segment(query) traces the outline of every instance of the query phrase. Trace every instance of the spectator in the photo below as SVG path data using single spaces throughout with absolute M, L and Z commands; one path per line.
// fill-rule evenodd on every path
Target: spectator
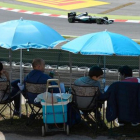
M 119 68 L 120 76 L 120 80 L 122 81 L 129 82 L 133 82 L 140 83 L 140 79 L 135 77 L 132 77 L 132 69 L 128 66 L 123 66 Z
M 101 77 L 103 74 L 103 72 L 101 68 L 97 66 L 92 66 L 94 67 L 91 67 L 89 71 L 88 76 L 84 77 L 82 77 L 78 79 L 75 80 L 74 84 L 78 86 L 98 86 L 101 93 L 101 86 L 99 81 L 98 81 Z M 101 120 L 101 115 L 99 111 L 97 111 L 97 118 Z M 98 105 L 101 109 L 102 105 L 100 102 Z M 96 110 L 94 110 L 94 113 L 96 113 Z M 101 96 L 103 95 L 101 94 L 100 94 Z M 100 97 L 99 98 L 100 100 Z
M 91 67 L 89 71 L 88 76 L 84 77 L 82 77 L 78 79 L 75 80 L 74 84 L 80 86 L 98 86 L 100 91 L 101 91 L 101 86 L 99 81 L 98 81 L 101 77 L 103 74 L 103 72 L 101 68 L 97 66 L 92 66 L 94 67 Z
M 33 70 L 25 77 L 24 82 L 24 83 L 26 82 L 36 84 L 46 84 L 48 79 L 52 79 L 49 75 L 45 74 L 44 75 L 45 65 L 45 61 L 43 59 L 37 58 L 33 60 L 32 64 Z M 37 94 L 30 94 L 30 96 L 28 96 L 29 99 L 31 103 L 34 103 L 34 99 L 36 98 Z M 59 89 L 58 88 L 54 88 L 53 91 L 55 93 L 59 93 Z M 53 85 L 57 83 L 53 82 L 51 84 Z M 25 93 L 24 96 L 26 97 Z
M 0 61 L 0 81 L 9 81 L 9 73 L 3 69 L 3 65 Z
M 132 77 L 132 69 L 128 66 L 123 66 L 119 68 L 120 76 L 120 81 L 127 82 L 134 82 L 139 83 L 140 81 L 140 79 L 135 77 Z M 112 103 L 113 100 L 115 95 L 114 96 L 113 92 L 114 89 L 110 87 L 109 87 L 106 92 L 105 92 L 103 96 L 104 96 L 103 99 L 104 100 L 108 100 L 109 103 Z M 124 126 L 126 122 L 116 119 L 115 121 L 118 125 L 119 126 Z M 132 127 L 133 126 L 136 126 L 140 124 L 137 122 L 131 122 Z
M 135 77 L 132 77 L 133 73 L 132 75 L 132 70 L 129 66 L 125 65 L 127 66 L 123 66 L 119 68 L 120 76 L 120 80 L 126 82 L 131 82 L 140 83 L 140 79 Z M 125 124 L 126 123 L 120 120 L 116 119 L 116 123 L 120 126 L 124 126 Z M 140 124 L 140 123 L 134 122 L 130 123 L 133 125 L 131 126 L 136 126 Z
M 140 79 L 135 77 L 132 77 L 132 69 L 128 66 L 123 66 L 121 67 L 120 67 L 118 71 L 120 72 L 120 81 L 127 82 L 133 82 L 140 83 Z M 101 97 L 101 100 L 107 100 L 109 97 L 110 96 L 108 88 L 110 87 L 108 85 L 105 91 L 104 89 L 104 93 L 105 92 Z
M 19 80 L 14 80 L 16 81 L 11 82 L 12 91 L 10 93 L 10 97 L 14 97 L 14 105 L 15 103 L 14 115 L 19 115 L 20 103 L 20 94 L 18 94 L 19 90 L 18 85 L 17 87 L 17 82 L 18 84 Z M 3 65 L 0 61 L 0 82 L 5 81 L 9 81 L 10 80 L 9 78 L 9 74 L 5 69 L 4 71 Z M 1 101 L 2 99 L 2 93 L 0 99 Z

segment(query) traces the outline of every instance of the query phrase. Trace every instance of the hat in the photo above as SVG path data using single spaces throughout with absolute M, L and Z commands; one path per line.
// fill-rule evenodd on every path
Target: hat
M 3 69 L 3 65 L 0 61 L 0 71 L 4 70 Z

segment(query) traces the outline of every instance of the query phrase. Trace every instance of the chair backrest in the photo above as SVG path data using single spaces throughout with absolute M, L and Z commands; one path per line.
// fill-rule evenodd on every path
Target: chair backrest
M 26 82 L 25 85 L 25 90 L 24 95 L 25 93 L 24 97 L 27 99 L 28 103 L 33 104 L 34 104 L 34 100 L 37 96 L 39 94 L 46 92 L 46 84 L 38 84 L 30 83 Z
M 38 94 L 46 92 L 46 84 L 38 84 L 28 83 L 26 82 L 25 86 L 26 92 L 28 92 Z
M 9 95 L 5 93 L 8 93 L 10 92 L 10 88 L 9 85 L 10 87 L 9 81 L 1 81 L 0 84 L 0 101 L 4 98 L 5 94 L 7 95 Z
M 25 85 L 25 94 L 24 92 L 25 96 L 25 98 L 29 101 L 27 102 L 34 103 L 34 100 L 37 96 L 39 94 L 46 92 L 46 91 L 53 92 L 54 89 L 59 88 L 60 84 L 59 84 L 59 80 L 57 79 L 48 79 L 46 84 L 38 84 L 30 83 L 26 82 Z M 55 81 L 58 85 L 51 85 L 50 82 L 54 82 Z M 57 91 L 56 93 L 58 93 Z
M 112 84 L 111 84 L 107 91 L 107 93 L 109 96 L 107 102 L 107 107 L 106 114 L 107 119 L 109 122 L 115 119 L 115 118 L 119 118 L 119 120 L 129 122 L 139 122 L 140 120 L 140 83 L 128 82 L 116 82 Z
M 73 100 L 76 104 L 79 109 L 82 110 L 90 110 L 96 108 L 97 99 L 99 94 L 99 89 L 98 87 L 84 86 L 80 86 L 72 85 L 72 88 Z
M 0 84 L 0 91 L 4 91 L 8 88 L 6 87 L 9 86 L 9 81 L 1 81 Z

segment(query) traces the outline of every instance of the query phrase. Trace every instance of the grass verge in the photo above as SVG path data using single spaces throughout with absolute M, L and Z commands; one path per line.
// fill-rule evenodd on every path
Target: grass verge
M 97 133 L 95 133 L 95 122 L 89 117 L 87 118 L 85 118 L 81 123 L 77 124 L 70 128 L 70 135 L 72 134 L 91 137 L 92 138 L 94 138 L 98 136 L 107 136 L 111 138 L 113 137 L 114 138 L 120 140 L 124 140 L 128 139 L 139 140 L 140 134 L 139 135 L 140 130 L 140 126 L 132 127 L 130 123 L 129 123 L 122 127 L 113 126 L 111 130 L 110 127 L 110 122 L 109 124 L 106 120 L 101 122 L 100 120 L 97 131 Z M 25 114 L 25 109 L 23 106 L 23 114 L 21 118 L 17 117 L 14 117 L 11 125 L 11 121 L 9 118 L 9 112 L 8 108 L 4 113 L 6 120 L 3 120 L 0 116 L 0 131 L 4 132 L 5 133 L 12 133 L 29 136 L 41 136 L 42 132 L 42 130 L 41 129 L 44 124 L 42 119 L 35 120 L 33 124 L 29 126 L 26 125 L 27 119 L 28 119 L 26 115 Z M 58 131 L 56 132 L 53 131 L 46 134 L 47 135 L 55 135 L 59 133 L 59 134 L 61 133 L 65 135 L 67 133 Z
M 25 108 L 23 105 L 22 110 L 23 114 L 21 118 L 14 116 L 13 120 L 11 125 L 11 121 L 9 117 L 9 109 L 6 109 L 4 113 L 6 120 L 3 120 L 1 116 L 0 119 L 0 131 L 4 132 L 5 133 L 13 133 L 22 135 L 33 136 L 41 136 L 42 132 L 42 125 L 44 125 L 43 120 L 44 119 L 40 119 L 33 121 L 35 122 L 28 126 L 26 124 L 28 120 L 28 119 L 25 112 Z M 81 123 L 75 125 L 70 128 L 70 135 L 72 134 L 79 135 L 88 136 L 93 138 L 100 135 L 108 135 L 108 128 L 105 124 L 104 127 L 100 127 L 100 124 L 98 128 L 97 134 L 95 134 L 95 126 L 96 126 L 94 121 L 90 118 L 87 118 L 85 119 L 86 123 L 82 120 Z M 58 133 L 61 133 L 66 134 L 66 132 L 53 132 L 53 129 L 52 132 L 46 134 L 49 135 L 54 135 Z M 55 125 L 54 126 L 55 128 Z

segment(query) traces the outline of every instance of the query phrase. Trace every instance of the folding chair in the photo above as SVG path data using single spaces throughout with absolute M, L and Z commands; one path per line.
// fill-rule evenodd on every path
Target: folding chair
M 92 118 L 93 122 L 94 120 L 96 124 L 96 129 L 97 131 L 98 118 L 97 120 L 98 103 L 99 89 L 98 87 L 80 86 L 72 85 L 72 92 L 73 98 L 73 102 L 76 108 L 78 108 L 83 115 L 81 115 L 82 120 L 83 118 L 82 116 L 84 115 L 86 117 L 88 116 Z M 95 113 L 95 114 L 93 113 L 94 111 Z M 95 115 L 96 113 L 96 117 Z
M 27 126 L 28 125 L 32 124 L 34 120 L 38 118 L 38 119 L 42 118 L 42 113 L 40 113 L 41 109 L 42 109 L 42 105 L 39 103 L 34 103 L 34 99 L 36 98 L 38 94 L 46 92 L 46 84 L 39 84 L 27 83 L 26 81 L 25 86 L 25 97 L 26 101 L 25 105 L 26 109 L 26 114 L 28 118 L 28 104 L 31 110 L 31 112 L 27 122 Z
M 112 129 L 117 128 L 114 121 L 117 117 L 122 123 L 127 126 L 127 130 L 128 130 L 130 124 L 130 129 L 133 129 L 131 125 L 135 122 L 138 123 L 140 122 L 140 83 L 128 82 L 114 82 L 114 83 L 110 85 L 106 93 L 105 94 L 109 95 L 107 102 L 106 117 L 107 121 L 111 123 L 110 134 L 110 135 L 121 136 L 119 135 L 132 136 L 140 136 L 138 132 L 138 134 L 130 133 L 130 131 L 126 132 L 126 131 L 116 132 L 119 134 L 114 134 L 116 133 L 112 131 L 114 130 Z M 123 129 L 124 131 L 126 127 L 124 125 Z M 114 128 L 113 127 L 114 124 Z
M 4 115 L 3 114 L 6 108 L 8 107 L 10 110 L 10 119 L 12 119 L 13 115 L 12 114 L 14 110 L 14 103 L 12 102 L 14 99 L 14 97 L 11 97 L 10 94 L 10 83 L 7 81 L 1 81 L 0 84 L 0 106 L 1 104 L 0 112 L 0 116 L 4 119 L 6 119 Z

